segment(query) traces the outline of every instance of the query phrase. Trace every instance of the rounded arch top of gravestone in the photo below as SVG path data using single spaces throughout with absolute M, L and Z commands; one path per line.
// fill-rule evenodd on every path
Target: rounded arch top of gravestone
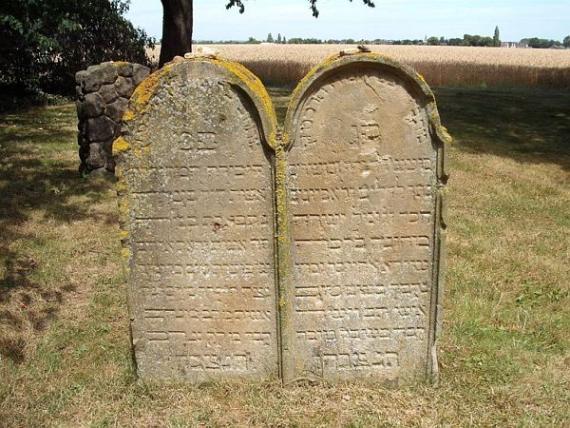
M 278 377 L 279 355 L 276 325 L 276 287 L 274 270 L 273 211 L 271 152 L 275 146 L 275 117 L 270 99 L 259 80 L 239 64 L 216 58 L 195 57 L 171 63 L 148 77 L 134 92 L 123 118 L 122 136 L 115 141 L 113 148 L 117 163 L 119 207 L 124 263 L 127 271 L 132 340 L 139 375 L 146 379 L 184 380 L 195 383 L 219 380 L 259 380 Z
M 254 106 L 259 117 L 264 143 L 274 150 L 276 144 L 277 121 L 273 104 L 265 87 L 259 78 L 241 64 L 218 57 L 196 55 L 185 59 L 171 62 L 146 78 L 137 88 L 131 96 L 128 107 L 123 116 L 123 120 L 126 125 L 122 133 L 123 137 L 129 133 L 128 124 L 149 110 L 151 100 L 155 97 L 160 86 L 178 76 L 184 79 L 189 79 L 194 74 L 198 73 L 203 76 L 214 76 L 244 93 L 249 100 Z M 114 142 L 113 154 L 119 156 L 128 149 L 120 137 Z
M 312 69 L 301 81 L 296 87 L 291 97 L 284 124 L 284 133 L 283 144 L 288 151 L 295 142 L 294 134 L 300 129 L 299 118 L 303 103 L 325 82 L 336 74 L 347 72 L 353 76 L 357 76 L 368 70 L 374 70 L 379 74 L 403 84 L 413 97 L 417 99 L 428 112 L 429 128 L 434 145 L 441 150 L 440 162 L 438 174 L 440 179 L 444 181 L 447 179 L 444 162 L 444 143 L 450 143 L 452 139 L 441 122 L 433 92 L 423 77 L 413 69 L 386 56 L 376 53 L 369 52 L 346 54 L 342 52 L 329 57 Z M 342 109 L 343 105 L 339 103 L 338 108 Z

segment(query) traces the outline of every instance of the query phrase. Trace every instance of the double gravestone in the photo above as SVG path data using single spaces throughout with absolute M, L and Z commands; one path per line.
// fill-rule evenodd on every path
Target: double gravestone
M 282 378 L 286 383 L 300 379 L 350 380 L 355 379 L 401 385 L 436 377 L 436 341 L 440 323 L 444 226 L 442 189 L 445 181 L 443 146 L 448 137 L 440 123 L 433 95 L 419 75 L 385 58 L 371 53 L 333 57 L 310 72 L 294 92 L 283 131 L 279 138 L 273 106 L 261 82 L 241 65 L 214 58 L 195 58 L 168 65 L 145 80 L 131 98 L 122 137 L 115 141 L 124 257 L 129 269 L 129 298 L 133 342 L 139 374 L 150 379 L 182 379 L 196 383 L 213 380 Z

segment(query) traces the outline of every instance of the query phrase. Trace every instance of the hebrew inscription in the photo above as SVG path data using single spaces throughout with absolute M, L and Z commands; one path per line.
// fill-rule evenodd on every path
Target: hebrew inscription
M 357 379 L 402 383 L 425 378 L 429 355 L 429 341 L 433 320 L 430 315 L 433 289 L 437 176 L 437 150 L 430 136 L 428 115 L 419 92 L 403 78 L 380 67 L 368 67 L 354 64 L 314 83 L 301 98 L 291 122 L 293 139 L 288 158 L 288 186 L 292 244 L 291 327 L 288 332 L 290 349 L 284 351 L 290 378 L 311 377 L 339 380 Z
M 273 254 L 273 209 L 271 169 L 256 108 L 243 90 L 229 81 L 224 71 L 210 63 L 197 61 L 176 64 L 157 85 L 144 111 L 128 124 L 129 134 L 124 138 L 131 146 L 120 165 L 128 191 L 131 262 L 130 282 L 133 340 L 139 372 L 143 377 L 181 379 L 200 382 L 216 379 L 246 378 L 259 379 L 277 375 L 278 360 L 275 299 L 276 295 Z M 130 102 L 137 108 L 136 97 Z
M 129 301 L 133 346 L 139 375 L 147 379 L 185 380 L 194 383 L 223 380 L 280 378 L 286 383 L 304 379 L 335 381 L 354 379 L 399 385 L 421 382 L 437 375 L 436 342 L 440 317 L 441 267 L 444 240 L 443 197 L 443 143 L 448 139 L 440 122 L 432 93 L 418 75 L 385 58 L 372 54 L 346 54 L 332 58 L 313 70 L 294 92 L 282 134 L 277 132 L 275 112 L 261 82 L 240 65 L 217 58 L 194 57 L 169 64 L 145 80 L 132 95 L 121 136 L 113 145 L 117 168 L 123 254 L 129 273 Z

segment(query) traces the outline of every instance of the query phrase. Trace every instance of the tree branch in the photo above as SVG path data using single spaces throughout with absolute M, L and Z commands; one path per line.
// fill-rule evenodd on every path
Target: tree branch
M 238 7 L 239 13 L 243 13 L 245 10 L 245 6 L 242 0 L 228 0 L 228 3 L 226 5 L 226 9 L 229 9 L 233 7 Z M 312 14 L 316 19 L 319 15 L 319 11 L 317 7 L 318 0 L 308 0 L 310 4 L 310 8 L 312 12 Z M 374 1 L 370 0 L 362 0 L 365 5 L 371 7 L 375 7 Z M 348 0 L 351 2 L 353 0 Z

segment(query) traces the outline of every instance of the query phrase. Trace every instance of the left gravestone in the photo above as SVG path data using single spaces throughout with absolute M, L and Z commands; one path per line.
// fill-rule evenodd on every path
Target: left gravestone
M 106 62 L 101 64 L 92 66 L 76 74 L 77 113 L 79 121 L 79 131 L 78 138 L 81 173 L 102 172 L 113 173 L 115 167 L 112 155 L 112 144 L 120 129 L 120 122 L 129 100 L 136 87 L 148 76 L 150 69 L 142 65 L 125 62 Z
M 143 378 L 185 380 L 194 383 L 224 379 L 242 379 L 259 380 L 278 376 L 278 359 L 276 303 L 273 246 L 273 209 L 271 159 L 275 137 L 274 115 L 265 90 L 259 80 L 238 64 L 201 57 L 169 64 L 146 79 L 135 91 L 125 114 L 122 136 L 113 143 L 117 162 L 118 189 L 125 260 L 129 267 L 129 301 L 133 344 L 139 373 Z

